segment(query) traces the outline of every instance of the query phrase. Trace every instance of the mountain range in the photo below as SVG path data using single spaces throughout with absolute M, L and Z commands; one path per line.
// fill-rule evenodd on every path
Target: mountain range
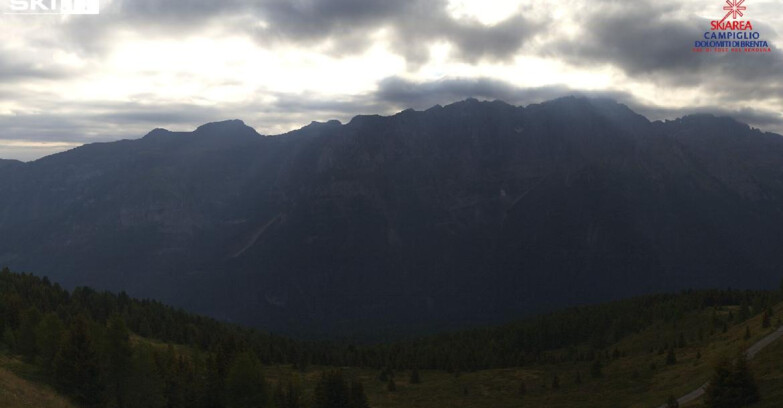
M 0 265 L 49 277 L 67 287 L 87 285 L 160 300 L 221 319 L 297 336 L 375 338 L 454 329 L 499 322 L 559 307 L 690 288 L 775 288 L 783 275 L 783 137 L 751 128 L 730 118 L 696 114 L 672 121 L 650 121 L 614 100 L 568 97 L 525 107 L 471 99 L 422 111 L 406 110 L 392 116 L 357 116 L 345 125 L 337 121 L 317 122 L 283 135 L 262 136 L 239 120 L 205 124 L 191 133 L 156 129 L 140 139 L 91 144 L 31 162 L 0 161 Z

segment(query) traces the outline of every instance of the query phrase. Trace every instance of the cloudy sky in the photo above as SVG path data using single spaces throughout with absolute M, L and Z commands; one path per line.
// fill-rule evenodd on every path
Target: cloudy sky
M 205 122 L 239 117 L 263 134 L 279 134 L 315 121 L 346 120 L 357 114 L 375 113 L 388 114 L 410 107 L 420 109 L 472 97 L 523 105 L 573 94 L 610 96 L 653 119 L 675 118 L 686 114 L 705 111 L 732 116 L 764 130 L 783 133 L 783 50 L 783 0 L 746 0 L 746 17 L 774 50 L 767 54 L 696 54 L 690 50 L 709 28 L 709 21 L 724 17 L 721 0 L 201 0 L 100 0 L 101 14 L 78 16 L 40 15 L 0 15 L 0 158 L 29 160 L 86 143 L 140 137 L 152 129 L 191 130 Z M 10 0 L 0 0 L 5 12 Z

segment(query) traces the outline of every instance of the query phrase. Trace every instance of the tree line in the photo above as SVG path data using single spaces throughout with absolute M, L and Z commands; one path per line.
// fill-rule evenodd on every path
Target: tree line
M 293 341 L 196 316 L 150 301 L 135 300 L 124 294 L 115 295 L 81 287 L 69 293 L 47 279 L 26 274 L 14 274 L 5 268 L 0 273 L 0 348 L 9 350 L 40 369 L 46 380 L 82 407 L 109 408 L 238 408 L 254 407 L 297 408 L 303 407 L 324 408 L 332 407 L 368 408 L 362 385 L 356 381 L 345 378 L 340 370 L 324 372 L 312 398 L 306 401 L 296 379 L 281 380 L 273 384 L 265 379 L 263 368 L 265 363 L 295 360 L 299 345 Z
M 233 407 L 256 406 L 297 407 L 304 403 L 300 386 L 293 379 L 269 385 L 263 376 L 263 366 L 272 364 L 291 365 L 303 371 L 309 366 L 360 367 L 382 370 L 413 369 L 438 369 L 456 372 L 492 368 L 520 367 L 530 363 L 555 363 L 565 361 L 593 361 L 600 373 L 601 363 L 621 355 L 621 351 L 608 349 L 609 345 L 656 322 L 675 322 L 690 312 L 712 308 L 712 318 L 705 327 L 691 328 L 690 339 L 725 329 L 727 325 L 765 310 L 781 299 L 781 291 L 692 290 L 670 295 L 652 295 L 598 305 L 572 308 L 501 326 L 428 336 L 396 343 L 363 345 L 294 340 L 184 312 L 155 301 L 134 299 L 124 293 L 114 294 L 81 287 L 68 292 L 46 278 L 10 272 L 7 268 L 0 271 L 0 343 L 44 370 L 58 387 L 83 405 L 99 407 Z M 351 407 L 366 406 L 361 385 L 336 373 L 324 373 L 310 404 L 320 407 L 334 399 L 349 398 Z M 661 352 L 683 346 L 687 339 L 683 334 L 660 347 Z M 741 305 L 736 313 L 716 313 L 727 305 Z

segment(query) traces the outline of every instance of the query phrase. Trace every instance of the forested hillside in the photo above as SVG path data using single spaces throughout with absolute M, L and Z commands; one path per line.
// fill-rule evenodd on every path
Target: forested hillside
M 364 401 L 364 386 L 367 370 L 375 371 L 385 384 L 394 381 L 394 372 L 428 370 L 426 376 L 437 377 L 434 372 L 467 373 L 482 369 L 499 369 L 549 366 L 562 367 L 588 367 L 579 376 L 599 377 L 601 372 L 627 356 L 690 353 L 687 348 L 702 345 L 755 315 L 764 314 L 766 328 L 775 323 L 771 307 L 781 299 L 779 291 L 695 291 L 672 295 L 651 296 L 600 305 L 574 308 L 499 327 L 453 333 L 388 344 L 349 344 L 295 341 L 187 313 L 155 302 L 81 288 L 68 292 L 44 278 L 2 270 L 0 276 L 0 327 L 4 347 L 41 371 L 42 378 L 83 406 L 158 407 L 240 407 L 253 400 L 286 408 L 314 404 L 334 394 L 349 401 Z M 639 346 L 622 349 L 616 344 L 638 334 L 659 330 L 659 335 Z M 306 394 L 296 375 L 314 369 L 321 373 Z M 275 374 L 273 381 L 265 377 L 265 367 L 292 367 L 287 375 Z M 352 367 L 344 376 L 337 367 Z

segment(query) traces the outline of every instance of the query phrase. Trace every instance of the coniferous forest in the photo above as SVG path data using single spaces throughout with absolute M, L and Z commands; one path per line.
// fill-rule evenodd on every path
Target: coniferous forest
M 600 377 L 602 365 L 623 352 L 607 348 L 610 344 L 657 321 L 673 322 L 692 310 L 720 309 L 724 305 L 741 305 L 735 314 L 713 313 L 710 321 L 659 347 L 674 356 L 674 350 L 688 339 L 725 329 L 727 324 L 744 321 L 753 313 L 765 311 L 782 297 L 778 291 L 690 291 L 679 294 L 649 296 L 594 306 L 573 308 L 499 327 L 465 331 L 385 344 L 351 344 L 343 342 L 297 341 L 190 314 L 153 301 L 133 299 L 127 295 L 77 288 L 70 292 L 46 279 L 27 274 L 15 274 L 5 268 L 0 274 L 0 325 L 3 347 L 41 369 L 54 387 L 84 407 L 301 407 L 359 407 L 368 406 L 361 382 L 345 376 L 338 367 L 360 367 L 378 369 L 381 377 L 396 370 L 413 368 L 412 383 L 420 382 L 418 369 L 446 370 L 454 373 L 490 368 L 517 367 L 536 363 L 593 362 L 592 377 Z M 305 401 L 296 380 L 270 382 L 265 379 L 264 366 L 286 364 L 304 371 L 308 366 L 335 367 L 323 370 L 313 396 Z M 389 388 L 394 386 L 392 375 L 387 380 Z

